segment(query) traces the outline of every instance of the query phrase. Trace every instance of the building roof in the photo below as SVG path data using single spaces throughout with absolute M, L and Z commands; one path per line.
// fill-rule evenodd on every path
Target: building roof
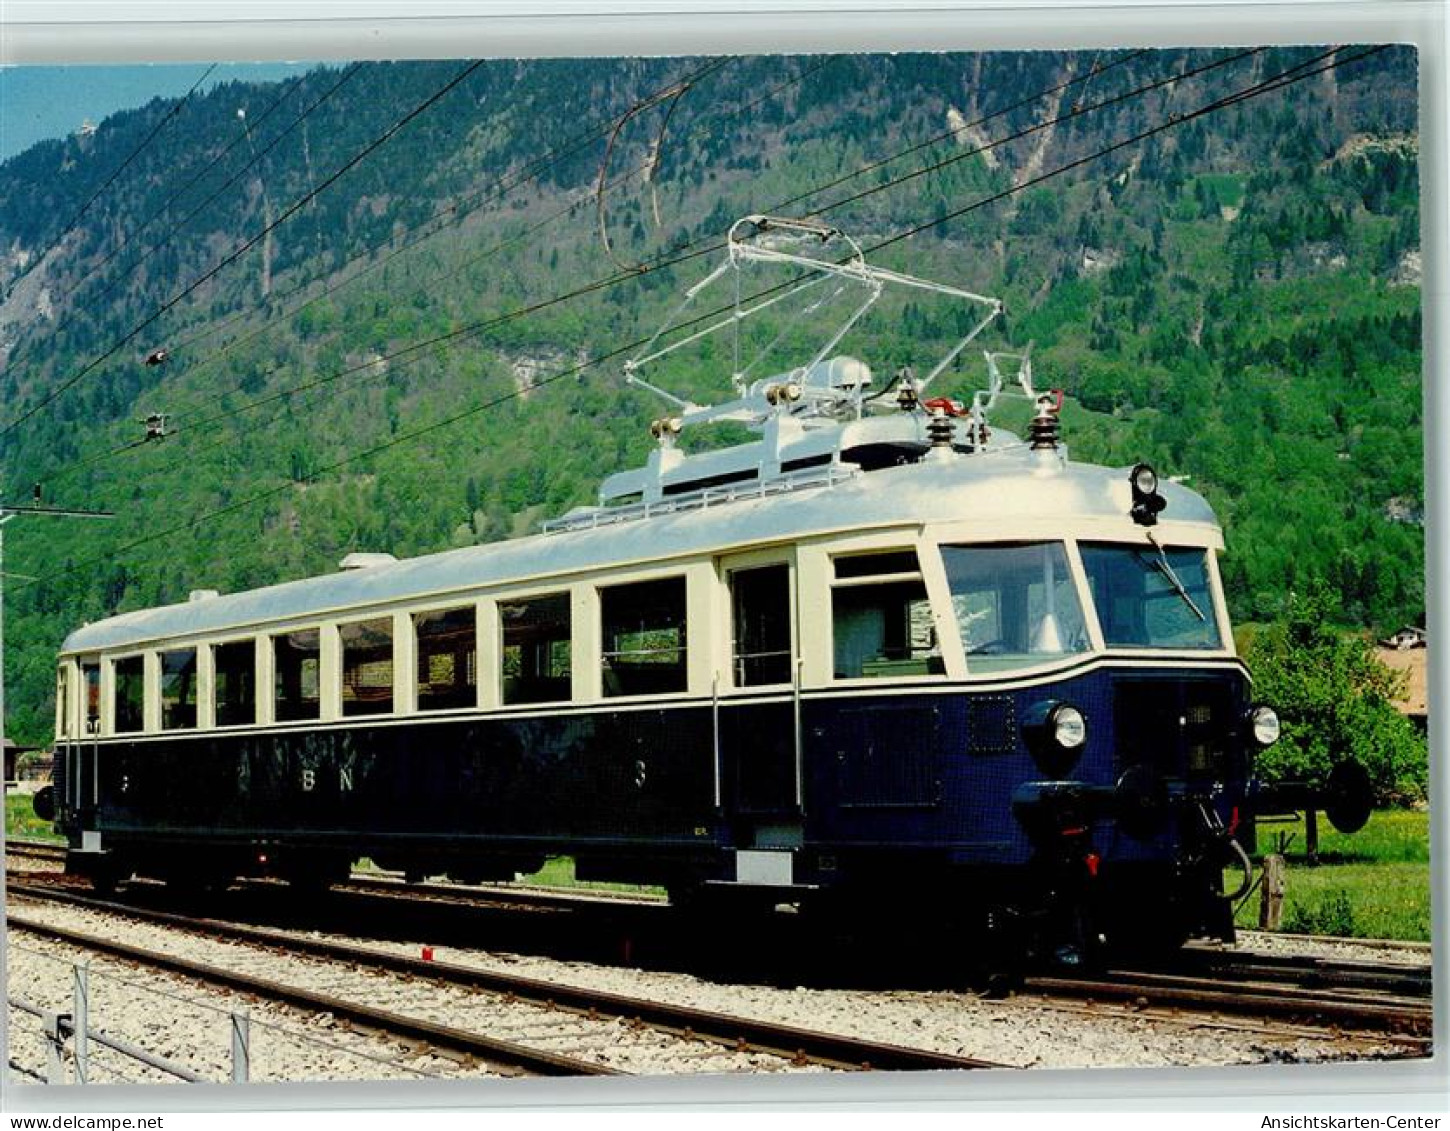
M 1428 695 L 1427 670 L 1428 650 L 1424 648 L 1406 649 L 1380 647 L 1376 650 L 1379 660 L 1393 670 L 1405 673 L 1407 677 L 1407 694 L 1396 706 L 1403 714 L 1418 716 L 1428 716 Z

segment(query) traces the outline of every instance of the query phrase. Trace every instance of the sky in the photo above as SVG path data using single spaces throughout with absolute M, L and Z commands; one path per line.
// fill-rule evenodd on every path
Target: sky
M 156 97 L 183 97 L 206 71 L 208 64 L 71 65 L 59 66 L 0 66 L 0 162 L 43 140 L 74 134 L 86 120 L 98 125 L 112 113 L 145 105 Z M 202 85 L 203 91 L 219 83 L 236 80 L 269 81 L 290 76 L 317 64 L 298 63 L 219 64 Z

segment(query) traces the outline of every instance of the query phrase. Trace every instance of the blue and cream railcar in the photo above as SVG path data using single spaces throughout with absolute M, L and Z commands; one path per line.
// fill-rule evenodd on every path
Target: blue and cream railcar
M 1106 907 L 1152 892 L 1157 913 L 1177 915 L 1184 930 L 1208 927 L 1228 849 L 1224 841 L 1249 773 L 1251 725 L 1247 675 L 1234 653 L 1215 561 L 1222 535 L 1201 497 L 1172 483 L 1145 494 L 1167 506 L 1152 528 L 1134 522 L 1135 488 L 1127 472 L 1069 463 L 1055 446 L 967 454 L 919 445 L 920 462 L 866 472 L 844 461 L 757 493 L 746 483 L 709 498 L 657 485 L 657 501 L 585 512 L 554 533 L 408 560 L 366 555 L 330 576 L 121 615 L 80 629 L 66 641 L 59 668 L 59 819 L 79 867 L 105 879 L 137 871 L 188 882 L 270 870 L 304 881 L 338 875 L 359 856 L 418 874 L 500 879 L 569 853 L 583 876 L 687 887 L 749 888 L 778 899 L 964 881 L 987 902 L 1035 901 L 1070 880 Z
M 757 261 L 805 272 L 805 281 L 736 301 L 735 315 L 637 358 L 625 370 L 636 385 L 640 366 L 795 295 L 816 311 L 821 280 L 865 297 L 807 364 L 751 383 L 737 336 L 733 401 L 700 407 L 655 388 L 680 411 L 651 426 L 658 443 L 646 467 L 606 479 L 598 501 L 530 538 L 405 560 L 357 554 L 333 575 L 120 615 L 74 632 L 60 656 L 56 817 L 77 868 L 105 882 L 136 872 L 202 884 L 260 871 L 325 882 L 362 856 L 415 875 L 508 878 L 558 853 L 575 857 L 579 875 L 808 904 L 892 899 L 1025 926 L 1069 941 L 1232 931 L 1222 885 L 1224 863 L 1248 864 L 1237 842 L 1254 747 L 1276 737 L 1273 711 L 1251 707 L 1247 672 L 1235 656 L 1216 563 L 1223 536 L 1203 498 L 1142 468 L 1116 470 L 1070 462 L 1058 436 L 1059 398 L 1036 396 L 1025 356 L 1018 377 L 1035 412 L 1026 442 L 986 425 L 1003 380 L 990 353 L 991 389 L 965 406 L 923 393 L 1001 309 L 996 300 L 868 265 L 853 243 L 846 259 L 810 258 L 800 246 L 845 238 L 809 223 L 752 216 L 731 230 L 728 261 L 688 294 Z M 827 354 L 889 286 L 939 294 L 987 311 L 921 381 L 904 365 L 878 393 L 863 361 Z M 754 442 L 688 456 L 675 442 L 683 427 L 735 420 L 759 433 Z

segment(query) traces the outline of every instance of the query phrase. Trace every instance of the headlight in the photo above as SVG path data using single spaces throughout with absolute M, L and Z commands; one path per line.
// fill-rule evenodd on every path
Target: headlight
M 1058 700 L 1043 700 L 1028 707 L 1022 716 L 1021 731 L 1025 743 L 1040 771 L 1050 779 L 1061 779 L 1070 772 L 1084 752 L 1087 734 L 1086 721 L 1081 711 L 1073 705 Z
M 1078 750 L 1086 741 L 1086 724 L 1083 715 L 1076 707 L 1062 703 L 1051 712 L 1050 718 L 1053 740 L 1065 750 Z
M 1271 746 L 1279 739 L 1281 731 L 1280 719 L 1273 708 L 1266 705 L 1258 705 L 1251 710 L 1249 718 L 1250 728 L 1255 742 L 1261 747 Z
M 1154 526 L 1158 520 L 1158 514 L 1166 508 L 1166 501 L 1158 492 L 1159 482 L 1156 473 L 1152 467 L 1145 463 L 1139 463 L 1132 468 L 1129 478 L 1132 496 L 1130 515 L 1133 521 L 1143 526 Z

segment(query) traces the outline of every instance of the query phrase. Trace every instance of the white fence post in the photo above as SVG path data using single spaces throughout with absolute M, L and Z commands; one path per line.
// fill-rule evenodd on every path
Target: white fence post
M 46 1083 L 51 1084 L 66 1084 L 66 1075 L 64 1063 L 64 1027 L 69 1019 L 62 1013 L 45 1013 L 42 1017 L 47 1046 Z
M 88 1007 L 89 985 L 88 962 L 73 965 L 73 1006 L 72 1013 L 74 1046 L 73 1050 L 76 1084 L 88 1084 L 89 1066 L 88 1031 Z
M 250 1036 L 249 1015 L 246 1010 L 231 1012 L 232 1083 L 248 1083 L 250 1075 Z

